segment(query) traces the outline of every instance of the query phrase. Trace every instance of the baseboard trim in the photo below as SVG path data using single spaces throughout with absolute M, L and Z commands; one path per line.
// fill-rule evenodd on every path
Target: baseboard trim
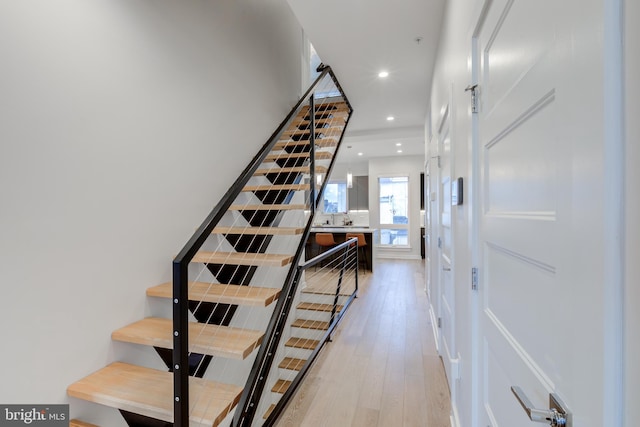
M 461 427 L 460 421 L 458 413 L 457 408 L 452 401 L 452 406 L 451 413 L 450 417 L 451 427 Z

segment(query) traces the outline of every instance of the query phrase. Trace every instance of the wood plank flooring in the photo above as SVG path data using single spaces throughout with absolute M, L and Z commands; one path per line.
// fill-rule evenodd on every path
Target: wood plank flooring
M 401 426 L 406 427 L 449 427 L 450 400 L 448 387 L 441 360 L 436 351 L 424 288 L 424 265 L 423 261 L 377 260 L 375 273 L 361 276 L 359 295 L 347 312 L 329 344 L 324 349 L 276 426 L 377 427 Z

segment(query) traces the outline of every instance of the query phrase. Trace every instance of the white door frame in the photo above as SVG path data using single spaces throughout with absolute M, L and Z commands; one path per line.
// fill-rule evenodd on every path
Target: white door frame
M 438 146 L 438 134 L 431 136 L 428 153 L 430 165 L 429 185 L 430 191 L 427 201 L 430 211 L 430 222 L 429 226 L 430 232 L 428 249 L 431 261 L 429 267 L 430 288 L 429 289 L 430 313 L 434 334 L 437 354 L 441 355 L 442 344 L 441 341 L 441 332 L 437 322 L 440 317 L 440 277 L 439 272 L 441 267 L 438 244 L 438 240 L 440 237 L 440 217 L 439 201 L 441 198 L 439 187 L 440 174 Z
M 478 269 L 480 265 L 479 248 L 480 196 L 480 180 L 481 176 L 479 126 L 478 115 L 470 111 L 470 145 L 471 149 L 468 175 L 470 179 L 468 184 L 469 222 L 469 236 L 471 252 L 471 266 L 476 269 L 476 286 L 480 286 L 480 275 Z M 471 346 L 470 362 L 471 366 L 471 406 L 470 410 L 472 425 L 469 427 L 480 427 L 479 420 L 480 403 L 481 371 L 480 358 L 481 344 L 478 320 L 480 316 L 481 304 L 476 287 L 472 293 L 469 306 L 471 311 L 471 330 L 470 334 Z M 482 7 L 478 9 L 477 18 L 473 21 L 476 23 L 471 34 L 470 58 L 470 86 L 479 84 L 480 66 L 480 53 L 477 39 L 485 16 L 492 0 L 485 0 Z M 468 109 L 471 110 L 471 102 Z
M 437 184 L 438 192 L 438 236 L 441 240 L 441 247 L 437 247 L 437 265 L 439 318 L 442 319 L 442 326 L 439 330 L 440 334 L 440 352 L 445 368 L 451 399 L 453 424 L 459 423 L 457 390 L 458 386 L 460 357 L 458 352 L 456 322 L 457 299 L 456 278 L 457 269 L 456 262 L 455 228 L 457 211 L 451 205 L 451 184 L 454 180 L 455 170 L 455 139 L 454 118 L 453 85 L 450 86 L 448 104 L 441 108 L 441 115 L 438 121 L 436 139 L 438 150 L 438 159 L 439 163 Z M 442 219 L 446 207 L 449 213 L 448 237 Z M 448 176 L 449 181 L 448 185 L 443 187 L 443 179 Z M 448 152 L 446 152 L 445 144 L 448 144 Z M 445 253 L 448 247 L 449 253 Z
M 637 119 L 640 115 L 640 83 L 638 79 L 640 72 L 640 27 L 636 24 L 640 18 L 640 4 L 635 0 L 625 0 L 624 5 L 624 66 L 625 64 L 623 87 L 627 95 L 624 115 L 625 137 L 626 141 L 625 152 L 626 163 L 625 168 L 625 238 L 625 284 L 624 295 L 625 299 L 624 342 L 624 366 L 625 388 L 624 427 L 635 427 L 640 417 L 640 407 L 637 403 L 640 392 L 640 367 L 637 362 L 640 358 L 640 312 L 637 308 L 640 298 L 640 290 L 636 281 L 640 274 L 640 265 L 637 261 L 637 255 L 640 251 L 640 193 L 640 148 L 637 143 L 640 139 L 640 124 Z
M 623 0 L 607 0 L 603 4 L 604 51 L 604 145 L 605 191 L 604 202 L 609 208 L 605 210 L 605 252 L 604 268 L 606 276 L 609 280 L 603 300 L 605 323 L 605 339 L 604 406 L 610 416 L 607 421 L 614 425 L 622 426 L 624 422 L 624 336 L 625 250 L 624 246 L 625 182 L 625 145 L 624 128 L 625 124 L 624 51 L 624 11 Z M 628 420 L 632 425 L 636 425 L 639 420 Z

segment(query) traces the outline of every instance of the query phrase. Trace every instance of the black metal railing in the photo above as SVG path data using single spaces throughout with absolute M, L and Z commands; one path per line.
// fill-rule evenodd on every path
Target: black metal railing
M 252 426 L 257 409 L 265 405 L 260 405 L 265 386 L 271 377 L 273 363 L 276 359 L 286 327 L 292 323 L 287 321 L 291 312 L 293 302 L 299 292 L 299 286 L 304 275 L 309 269 L 323 263 L 327 260 L 332 260 L 328 267 L 323 268 L 332 272 L 331 276 L 336 280 L 335 286 L 334 301 L 327 330 L 323 332 L 316 346 L 285 392 L 275 405 L 264 422 L 263 426 L 270 426 L 275 423 L 286 407 L 326 342 L 330 341 L 330 337 L 346 311 L 357 295 L 358 289 L 358 255 L 357 238 L 352 238 L 328 250 L 308 261 L 296 267 L 292 280 L 286 290 L 286 294 L 281 295 L 282 306 L 273 313 L 270 323 L 269 334 L 265 336 L 261 350 L 257 357 L 235 414 L 233 427 Z M 354 278 L 353 282 L 354 286 L 350 293 L 346 295 L 341 293 L 343 282 L 347 274 L 352 273 Z M 331 286 L 331 282 L 324 274 L 322 280 L 327 288 Z M 346 298 L 340 309 L 338 304 L 340 297 Z
M 251 161 L 178 254 L 173 261 L 173 359 L 172 367 L 174 376 L 174 427 L 189 427 L 189 375 L 188 324 L 189 310 L 188 287 L 189 280 L 188 271 L 189 264 L 241 192 L 244 187 L 266 158 L 269 153 L 303 108 L 309 105 L 311 121 L 311 156 L 310 160 L 311 188 L 310 214 L 305 229 L 298 246 L 282 289 L 281 295 L 285 295 L 294 285 L 295 276 L 304 251 L 317 205 L 327 183 L 326 178 L 320 188 L 316 190 L 315 181 L 314 147 L 315 129 L 315 101 L 318 96 L 316 92 L 324 79 L 329 78 L 339 93 L 341 99 L 348 107 L 348 113 L 344 125 L 346 129 L 352 110 L 351 106 L 333 72 L 330 67 L 324 67 L 319 76 Z M 265 337 L 271 337 L 280 326 L 272 322 L 267 328 Z M 274 310 L 282 312 L 285 307 L 286 298 L 280 298 Z M 333 168 L 336 158 L 334 154 L 326 173 L 328 177 Z M 267 346 L 263 344 L 257 357 L 263 357 Z M 342 131 L 336 149 L 336 154 L 341 145 L 344 135 Z

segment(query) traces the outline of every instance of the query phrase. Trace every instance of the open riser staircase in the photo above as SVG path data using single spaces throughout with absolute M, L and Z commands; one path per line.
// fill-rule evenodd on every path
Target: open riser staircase
M 288 334 L 284 337 L 279 347 L 275 358 L 278 362 L 277 369 L 271 371 L 268 382 L 271 393 L 263 395 L 258 405 L 258 412 L 262 414 L 266 425 L 272 425 L 290 400 L 283 395 L 293 393 L 292 385 L 301 379 L 300 372 L 307 371 L 324 343 L 329 338 L 335 325 L 355 296 L 358 288 L 357 263 L 357 246 L 353 242 L 346 250 L 329 257 L 325 265 L 305 268 L 301 283 L 301 290 L 294 304 L 295 309 L 291 314 L 287 329 Z
M 112 332 L 112 340 L 153 348 L 168 368 L 164 371 L 122 362 L 115 362 L 68 386 L 69 396 L 117 408 L 130 426 L 214 426 L 232 421 L 234 426 L 272 424 L 276 415 L 269 417 L 296 375 L 312 362 L 312 352 L 328 339 L 329 324 L 341 316 L 340 310 L 357 288 L 357 263 L 353 243 L 337 248 L 324 268 L 312 263 L 303 267 L 305 245 L 318 201 L 332 167 L 352 110 L 330 68 L 325 66 L 320 76 L 267 142 L 174 260 L 174 281 L 147 288 L 147 297 L 164 299 L 173 308 L 173 318 L 148 317 Z M 256 417 L 257 401 L 264 410 Z M 284 401 L 275 411 L 280 414 Z M 74 420 L 80 427 L 84 421 Z

